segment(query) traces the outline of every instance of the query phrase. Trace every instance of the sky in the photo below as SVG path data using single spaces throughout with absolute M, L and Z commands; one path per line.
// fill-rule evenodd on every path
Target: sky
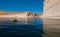
M 43 12 L 43 1 L 45 0 L 0 0 L 0 11 L 11 12 L 31 12 L 39 14 L 42 14 Z

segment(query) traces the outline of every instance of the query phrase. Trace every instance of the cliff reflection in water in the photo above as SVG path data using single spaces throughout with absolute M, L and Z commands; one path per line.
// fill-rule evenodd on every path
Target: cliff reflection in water
M 60 19 L 43 19 L 43 22 L 44 26 L 43 24 L 45 35 L 45 37 L 60 37 Z
M 32 19 L 27 19 L 27 21 L 21 20 L 16 21 L 18 22 L 12 22 L 8 20 L 0 20 L 0 37 L 44 37 L 42 36 L 43 32 L 43 23 L 41 18 L 34 18 Z

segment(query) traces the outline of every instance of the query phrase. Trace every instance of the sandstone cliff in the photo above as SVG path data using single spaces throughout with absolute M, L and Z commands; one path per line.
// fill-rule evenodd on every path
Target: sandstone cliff
M 23 19 L 27 18 L 31 18 L 38 17 L 38 18 L 42 15 L 38 14 L 35 14 L 31 12 L 6 12 L 0 11 L 0 20 L 1 18 L 8 19 L 22 19 L 23 17 Z
M 44 4 L 44 8 L 43 11 L 44 9 L 43 14 L 41 17 L 46 18 L 59 19 L 60 19 L 60 0 L 45 0 L 43 6 Z

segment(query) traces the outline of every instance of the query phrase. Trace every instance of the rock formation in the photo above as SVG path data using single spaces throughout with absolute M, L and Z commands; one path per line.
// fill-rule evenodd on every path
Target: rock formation
M 38 17 L 39 19 L 40 15 L 41 14 L 35 14 L 31 12 L 6 12 L 0 11 L 0 20 L 1 18 L 4 19 L 25 19 L 26 21 L 27 18 L 31 18 Z
M 16 12 L 18 13 L 14 12 L 15 13 L 9 12 L 0 12 L 0 18 L 22 18 L 33 17 L 35 15 L 33 13 L 27 12 L 20 13 Z
M 43 15 L 40 17 L 46 18 L 59 19 L 60 19 L 60 0 L 44 0 L 44 8 Z

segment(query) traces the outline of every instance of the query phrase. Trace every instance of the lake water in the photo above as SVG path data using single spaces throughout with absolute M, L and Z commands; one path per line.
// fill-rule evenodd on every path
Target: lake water
M 40 18 L 36 18 L 26 21 L 24 21 L 20 20 L 22 21 L 13 22 L 6 20 L 1 20 L 0 23 L 0 37 L 44 37 L 42 36 L 43 32 L 43 20 Z
M 60 37 L 60 19 L 43 19 L 43 23 L 44 31 L 44 37 Z

